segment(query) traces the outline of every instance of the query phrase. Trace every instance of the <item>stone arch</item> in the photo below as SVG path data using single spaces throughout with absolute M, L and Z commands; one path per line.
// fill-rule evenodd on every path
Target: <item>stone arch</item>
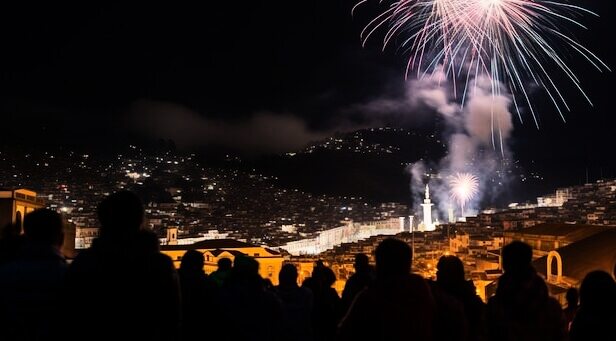
M 562 259 L 560 255 L 557 251 L 551 251 L 548 253 L 547 260 L 547 278 L 548 282 L 557 282 L 557 283 L 562 281 Z M 553 275 L 552 270 L 552 262 L 555 257 L 557 262 L 556 268 L 557 275 Z

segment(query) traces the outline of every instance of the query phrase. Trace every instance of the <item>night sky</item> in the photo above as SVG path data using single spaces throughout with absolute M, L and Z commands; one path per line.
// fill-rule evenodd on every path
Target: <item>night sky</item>
M 349 14 L 354 1 L 333 0 L 299 1 L 270 1 L 205 1 L 191 5 L 170 3 L 159 4 L 125 5 L 83 3 L 79 5 L 24 5 L 18 8 L 3 6 L 0 11 L 1 73 L 0 107 L 2 118 L 0 142 L 5 145 L 21 144 L 38 145 L 74 144 L 94 148 L 125 144 L 136 139 L 173 138 L 180 148 L 191 149 L 214 145 L 257 153 L 296 150 L 308 142 L 328 136 L 337 131 L 351 131 L 358 128 L 387 125 L 426 129 L 426 113 L 399 112 L 377 113 L 366 110 L 366 104 L 382 98 L 398 98 L 404 91 L 405 56 L 393 48 L 381 53 L 377 39 L 362 49 L 358 34 L 373 12 L 366 8 L 354 18 Z M 595 106 L 588 105 L 579 94 L 563 89 L 570 101 L 572 110 L 564 124 L 541 93 L 534 94 L 542 128 L 538 131 L 527 116 L 524 125 L 517 122 L 511 145 L 516 159 L 535 163 L 557 182 L 579 182 L 588 167 L 591 178 L 616 175 L 616 120 L 613 111 L 615 73 L 598 73 L 574 59 L 572 63 Z M 613 1 L 571 1 L 597 11 L 602 17 L 583 16 L 582 21 L 590 28 L 589 32 L 575 31 L 575 35 L 611 67 L 615 69 L 614 39 L 608 32 L 615 29 L 616 18 Z

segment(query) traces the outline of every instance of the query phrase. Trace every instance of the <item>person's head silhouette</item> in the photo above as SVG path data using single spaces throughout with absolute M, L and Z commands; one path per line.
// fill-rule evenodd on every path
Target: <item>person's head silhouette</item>
M 502 265 L 504 272 L 514 276 L 523 275 L 532 270 L 532 248 L 526 243 L 519 241 L 513 241 L 513 242 L 505 246 L 502 251 Z
M 286 264 L 282 266 L 282 267 L 279 273 L 279 280 L 280 286 L 285 287 L 292 287 L 297 286 L 297 279 L 298 275 L 297 268 L 292 264 Z
M 28 240 L 57 247 L 61 247 L 63 243 L 64 233 L 63 229 L 64 225 L 61 216 L 56 212 L 46 209 L 39 209 L 27 214 L 24 218 L 24 234 Z
M 233 270 L 240 274 L 249 275 L 258 275 L 259 264 L 253 257 L 243 255 L 239 255 L 235 258 Z
M 591 308 L 596 308 L 603 307 L 612 309 L 616 303 L 616 283 L 612 277 L 606 272 L 597 270 L 589 273 L 584 278 L 580 287 L 580 305 Z
M 101 224 L 100 235 L 107 237 L 121 237 L 129 235 L 134 235 L 138 234 L 144 219 L 144 209 L 141 200 L 134 193 L 127 191 L 120 191 L 112 194 L 105 198 L 98 206 L 98 217 Z
M 389 238 L 381 242 L 376 249 L 375 253 L 377 276 L 380 278 L 400 277 L 410 273 L 412 257 L 412 252 L 409 246 L 400 240 Z
M 234 258 L 233 267 L 229 273 L 229 277 L 225 284 L 225 285 L 229 284 L 231 286 L 239 285 L 240 286 L 249 287 L 253 286 L 256 287 L 263 288 L 263 281 L 259 274 L 259 263 L 252 257 L 245 255 L 239 255 Z
M 180 268 L 181 271 L 196 272 L 202 272 L 204 266 L 205 260 L 204 255 L 200 252 L 196 250 L 187 250 L 182 257 Z
M 369 259 L 367 255 L 363 253 L 359 253 L 355 255 L 354 267 L 357 273 L 358 272 L 367 271 L 370 267 L 369 263 Z
M 336 276 L 334 272 L 331 268 L 327 267 L 324 267 L 322 271 L 322 278 L 321 276 L 322 285 L 326 288 L 331 287 L 336 281 Z
M 217 265 L 219 271 L 228 271 L 232 269 L 232 263 L 231 259 L 227 258 L 222 258 L 218 260 Z
M 578 291 L 577 289 L 572 287 L 567 290 L 566 295 L 566 299 L 569 308 L 573 308 L 578 306 L 579 298 Z
M 464 266 L 462 262 L 459 258 L 455 256 L 450 255 L 448 256 L 442 256 L 439 260 L 437 264 L 437 283 L 445 285 L 453 285 L 461 283 L 465 281 Z

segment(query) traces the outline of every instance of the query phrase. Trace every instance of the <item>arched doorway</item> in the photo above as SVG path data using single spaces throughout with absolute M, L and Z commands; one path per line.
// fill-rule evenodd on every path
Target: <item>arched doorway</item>
M 562 259 L 560 255 L 557 251 L 549 251 L 547 258 L 547 278 L 548 282 L 558 283 L 562 281 Z M 556 259 L 556 276 L 552 272 L 552 264 L 555 257 Z

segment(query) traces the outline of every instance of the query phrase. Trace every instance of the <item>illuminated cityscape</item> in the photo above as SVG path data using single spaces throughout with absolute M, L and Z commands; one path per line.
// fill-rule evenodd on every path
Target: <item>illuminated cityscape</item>
M 2 152 L 2 162 L 13 165 L 2 174 L 4 188 L 36 188 L 36 201 L 62 213 L 68 223 L 76 230 L 75 249 L 87 249 L 98 235 L 99 224 L 96 218 L 96 203 L 113 191 L 129 189 L 146 194 L 146 226 L 157 233 L 164 251 L 179 262 L 181 255 L 170 250 L 187 250 L 202 242 L 217 240 L 233 240 L 277 251 L 277 272 L 283 262 L 299 263 L 304 270 L 299 278 L 308 277 L 316 260 L 322 259 L 337 272 L 336 288 L 341 292 L 347 277 L 352 273 L 354 253 L 372 255 L 378 243 L 388 236 L 395 236 L 410 244 L 414 251 L 414 270 L 428 278 L 435 278 L 437 261 L 441 255 L 456 255 L 463 260 L 468 277 L 473 279 L 481 297 L 486 300 L 499 273 L 500 249 L 513 240 L 523 240 L 536 247 L 535 258 L 546 257 L 550 252 L 585 239 L 616 225 L 616 180 L 600 180 L 580 186 L 564 187 L 536 198 L 535 202 L 517 203 L 482 211 L 452 222 L 440 223 L 426 184 L 420 212 L 422 220 L 408 214 L 413 209 L 401 203 L 370 204 L 354 197 L 314 196 L 301 191 L 278 188 L 274 177 L 231 169 L 203 167 L 194 154 L 185 155 L 177 152 L 149 153 L 131 144 L 125 154 L 105 159 L 63 150 L 26 155 L 24 159 L 35 168 L 26 167 L 13 152 Z M 553 286 L 557 293 L 562 295 L 567 286 L 578 285 L 581 278 L 577 275 L 565 281 L 559 279 Z M 579 229 L 565 242 L 533 242 L 531 238 L 549 239 L 559 235 L 567 236 L 571 228 Z M 206 266 L 209 272 L 214 271 L 217 257 L 212 255 Z M 538 265 L 548 279 L 547 268 L 538 260 Z M 43 178 L 45 186 L 39 186 L 31 179 Z M 171 230 L 175 230 L 173 242 L 169 242 Z M 166 189 L 160 184 L 171 184 Z M 265 207 L 258 204 L 268 202 Z

